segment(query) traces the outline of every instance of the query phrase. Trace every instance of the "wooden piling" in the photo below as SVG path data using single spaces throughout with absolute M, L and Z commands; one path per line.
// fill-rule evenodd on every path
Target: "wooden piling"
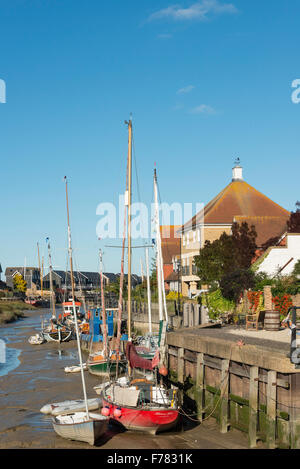
M 249 406 L 249 445 L 251 449 L 257 446 L 257 437 L 258 415 L 258 400 L 259 396 L 258 392 L 259 388 L 259 368 L 251 365 L 250 371 Z
M 267 394 L 267 445 L 270 450 L 276 448 L 276 408 L 277 386 L 277 372 L 272 370 L 268 371 Z
M 178 351 L 178 382 L 183 384 L 184 382 L 184 350 L 183 348 L 179 348 Z
M 205 388 L 204 381 L 205 377 L 204 358 L 204 354 L 202 353 L 198 353 L 197 355 L 196 370 L 196 397 L 195 395 L 197 406 L 197 415 L 200 422 L 204 421 L 203 420 L 204 414 L 205 392 Z
M 220 419 L 220 429 L 221 433 L 227 433 L 229 426 L 229 367 L 230 361 L 223 358 L 221 366 L 221 384 L 220 388 L 221 396 Z

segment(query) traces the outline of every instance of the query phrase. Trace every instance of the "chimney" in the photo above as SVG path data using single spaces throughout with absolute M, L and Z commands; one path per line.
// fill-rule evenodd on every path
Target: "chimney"
M 243 169 L 240 165 L 240 160 L 238 157 L 236 161 L 235 160 L 235 165 L 233 169 L 232 181 L 234 182 L 237 181 L 243 181 Z

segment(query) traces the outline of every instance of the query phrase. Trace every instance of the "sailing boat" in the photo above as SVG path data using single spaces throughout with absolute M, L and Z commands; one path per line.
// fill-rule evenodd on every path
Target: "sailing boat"
M 86 442 L 93 446 L 99 438 L 104 434 L 107 429 L 109 417 L 103 415 L 91 413 L 89 412 L 84 373 L 80 343 L 79 332 L 75 301 L 75 294 L 73 270 L 71 235 L 69 217 L 69 215 L 67 180 L 65 176 L 66 188 L 67 214 L 68 226 L 68 238 L 71 278 L 73 310 L 75 323 L 76 337 L 80 363 L 82 384 L 85 406 L 85 412 L 75 412 L 65 415 L 57 415 L 52 421 L 55 432 L 61 436 L 68 439 Z
M 131 178 L 132 124 L 131 118 L 127 123 L 129 136 L 128 141 L 128 255 L 128 340 L 126 352 L 128 364 L 129 377 L 126 382 L 121 378 L 104 386 L 100 394 L 103 400 L 103 411 L 128 430 L 147 432 L 153 434 L 173 428 L 179 419 L 177 388 L 173 387 L 169 389 L 162 384 L 158 384 L 156 370 L 159 363 L 159 350 L 162 363 L 165 353 L 164 346 L 166 323 L 163 319 L 163 305 L 161 248 L 161 244 L 157 241 L 157 251 L 158 257 L 157 262 L 158 284 L 160 312 L 160 318 L 162 322 L 162 335 L 159 349 L 151 361 L 139 356 L 131 339 L 131 286 L 129 282 L 131 275 Z M 155 371 L 154 378 L 151 382 L 146 379 L 132 379 L 131 372 L 133 368 L 141 368 Z M 155 170 L 154 181 L 154 187 L 156 187 L 157 180 Z M 157 236 L 159 242 L 159 230 Z
M 55 294 L 53 288 L 53 275 L 51 255 L 50 241 L 48 237 L 45 242 L 48 242 L 49 271 L 50 281 L 50 289 L 51 297 L 52 315 L 49 324 L 43 327 L 42 334 L 44 338 L 48 343 L 52 341 L 62 343 L 60 342 L 65 342 L 71 339 L 72 334 L 72 330 L 68 328 L 63 324 L 57 320 L 55 306 Z
M 89 373 L 97 376 L 116 375 L 118 366 L 120 367 L 120 370 L 124 370 L 126 366 L 126 361 L 124 355 L 118 350 L 110 350 L 108 342 L 107 329 L 106 313 L 105 302 L 104 287 L 103 276 L 103 267 L 102 252 L 103 251 L 99 250 L 100 264 L 100 271 L 101 293 L 102 326 L 103 336 L 103 349 L 99 352 L 94 353 L 90 353 L 89 357 L 87 361 L 87 368 Z

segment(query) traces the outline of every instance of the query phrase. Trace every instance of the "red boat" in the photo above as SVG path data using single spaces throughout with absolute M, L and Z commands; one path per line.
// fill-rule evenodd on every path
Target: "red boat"
M 102 412 L 106 415 L 110 415 L 112 419 L 120 424 L 128 430 L 140 431 L 153 434 L 172 429 L 177 423 L 179 419 L 179 413 L 177 405 L 177 389 L 166 390 L 163 386 L 159 386 L 155 387 L 154 383 L 142 379 L 140 380 L 134 380 L 127 386 L 116 384 L 111 384 L 105 387 L 102 392 L 103 408 Z
M 38 300 L 34 298 L 27 297 L 25 300 L 25 303 L 33 306 L 37 306 L 38 302 Z

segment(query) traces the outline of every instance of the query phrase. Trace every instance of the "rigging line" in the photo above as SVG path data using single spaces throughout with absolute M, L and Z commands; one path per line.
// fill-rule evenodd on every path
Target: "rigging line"
M 141 199 L 140 186 L 138 174 L 137 165 L 136 153 L 135 148 L 134 134 L 132 131 L 132 138 L 133 156 L 135 170 L 136 180 L 137 189 L 138 199 L 140 205 L 142 204 Z M 141 227 L 142 234 L 143 233 L 145 233 L 143 219 L 143 217 L 141 217 L 141 223 L 140 221 Z

